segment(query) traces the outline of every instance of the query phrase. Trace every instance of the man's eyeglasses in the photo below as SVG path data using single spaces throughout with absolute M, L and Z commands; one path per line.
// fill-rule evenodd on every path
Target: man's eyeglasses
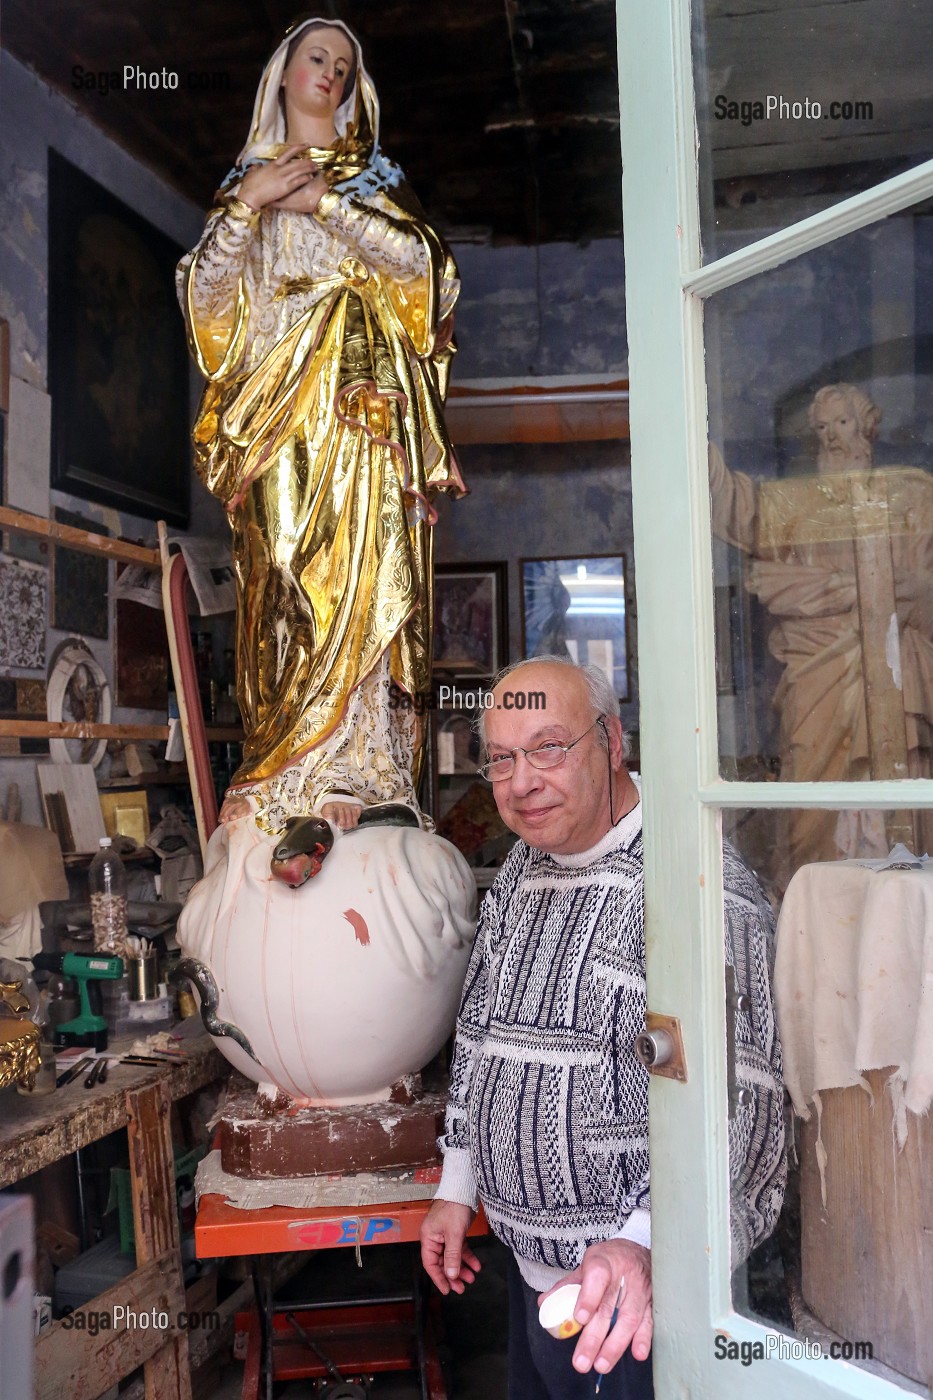
M 522 753 L 533 768 L 546 769 L 558 766 L 564 762 L 568 752 L 586 737 L 606 716 L 600 715 L 584 733 L 568 744 L 560 744 L 554 741 L 549 741 L 532 750 L 516 747 L 507 754 L 494 758 L 478 770 L 479 774 L 494 783 L 512 777 L 515 767 L 517 754 Z

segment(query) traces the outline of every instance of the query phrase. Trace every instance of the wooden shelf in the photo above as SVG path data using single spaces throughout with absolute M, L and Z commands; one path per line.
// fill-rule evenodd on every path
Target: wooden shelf
M 182 1062 L 151 1067 L 112 1065 L 106 1087 L 83 1088 L 84 1076 L 46 1096 L 21 1097 L 11 1088 L 0 1093 L 0 1187 L 13 1184 L 120 1129 L 127 1129 L 135 1232 L 136 1270 L 76 1312 L 70 1322 L 58 1321 L 35 1341 L 35 1395 L 91 1400 L 143 1365 L 145 1395 L 166 1400 L 191 1400 L 188 1335 L 184 1329 L 139 1328 L 134 1316 L 165 1310 L 174 1321 L 186 1306 L 176 1204 L 171 1126 L 173 1102 L 225 1076 L 230 1070 L 206 1034 L 185 1042 Z M 113 1054 L 129 1048 L 136 1035 L 113 1037 L 109 1049 Z M 123 1324 L 115 1322 L 115 1306 L 132 1304 Z M 95 1319 L 110 1315 L 112 1327 L 99 1329 L 90 1325 Z
M 109 724 L 39 720 L 0 720 L 0 737 L 79 739 L 113 739 L 165 741 L 169 733 L 168 725 Z
M 62 524 L 12 508 L 0 507 L 0 528 L 16 533 L 49 540 L 53 544 L 59 544 L 75 550 L 129 563 L 141 564 L 154 570 L 161 570 L 161 558 L 158 548 L 135 545 L 117 538 L 112 538 Z
M 190 785 L 190 778 L 185 765 L 181 763 L 176 770 L 161 769 L 154 773 L 145 772 L 135 777 L 131 776 L 114 778 L 98 784 L 99 792 L 130 790 L 150 787 Z
M 245 736 L 242 726 L 236 725 L 222 725 L 208 724 L 204 727 L 208 743 L 216 742 L 239 743 L 244 742 Z
M 146 846 L 139 846 L 134 850 L 119 854 L 122 863 L 142 863 L 159 859 L 155 851 Z M 63 853 L 62 857 L 66 867 L 73 869 L 80 869 L 89 865 L 98 852 L 73 852 Z

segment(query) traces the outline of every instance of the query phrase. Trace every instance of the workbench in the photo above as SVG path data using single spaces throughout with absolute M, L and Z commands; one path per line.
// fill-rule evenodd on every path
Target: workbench
M 36 1400 L 93 1400 L 139 1366 L 144 1366 L 146 1400 L 191 1400 L 187 1333 L 173 1324 L 186 1305 L 178 1227 L 170 1119 L 171 1103 L 227 1075 L 229 1067 L 205 1033 L 178 1043 L 184 1050 L 183 1062 L 150 1067 L 111 1064 L 106 1085 L 84 1089 L 84 1075 L 44 1097 L 24 1097 L 11 1089 L 0 1094 L 0 1187 L 9 1186 L 124 1127 L 128 1131 L 136 1248 L 136 1271 L 78 1311 L 113 1315 L 114 1306 L 141 1312 L 167 1312 L 172 1320 L 169 1332 L 124 1325 L 92 1333 L 78 1323 L 65 1330 L 60 1321 L 36 1340 Z M 128 1050 L 136 1036 L 112 1037 L 109 1054 Z

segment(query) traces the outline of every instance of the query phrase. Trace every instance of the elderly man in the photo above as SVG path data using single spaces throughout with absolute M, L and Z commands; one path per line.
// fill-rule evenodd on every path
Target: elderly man
M 495 706 L 485 713 L 486 767 L 501 816 L 520 838 L 484 902 L 459 1016 L 439 1192 L 422 1228 L 422 1260 L 441 1293 L 462 1292 L 480 1266 L 464 1236 L 480 1199 L 492 1228 L 510 1250 L 509 1400 L 564 1400 L 593 1395 L 595 1368 L 604 1400 L 640 1400 L 653 1394 L 650 1359 L 652 1333 L 647 1073 L 633 1053 L 646 1008 L 640 793 L 625 766 L 628 747 L 612 690 L 601 671 L 556 658 L 538 658 L 510 669 L 494 688 Z M 752 1093 L 730 1123 L 733 1257 L 736 1264 L 772 1229 L 781 1205 L 785 1175 L 780 1054 L 769 993 L 770 911 L 753 877 L 728 847 L 725 853 L 727 955 L 750 1009 L 735 1013 L 737 1077 Z M 574 1316 L 583 1328 L 575 1345 L 553 1339 L 537 1322 L 538 1295 L 569 1279 L 582 1285 Z M 518 689 L 544 694 L 543 708 L 517 707 Z

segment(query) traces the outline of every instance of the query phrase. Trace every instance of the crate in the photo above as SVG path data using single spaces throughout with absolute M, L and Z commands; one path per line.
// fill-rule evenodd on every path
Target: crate
M 85 1306 L 88 1302 L 116 1285 L 134 1269 L 134 1261 L 126 1259 L 114 1236 L 107 1238 L 81 1254 L 58 1270 L 55 1277 L 54 1294 L 56 1312 L 60 1314 L 66 1310 L 76 1310 Z
M 116 1167 L 111 1169 L 110 1195 L 107 1208 L 108 1212 L 117 1209 L 119 1217 L 120 1250 L 124 1253 L 135 1253 L 135 1236 L 132 1201 L 131 1176 L 129 1168 Z M 174 1148 L 175 1181 L 189 1175 L 193 1183 L 198 1163 L 206 1154 L 207 1146 L 200 1146 L 193 1149 Z

